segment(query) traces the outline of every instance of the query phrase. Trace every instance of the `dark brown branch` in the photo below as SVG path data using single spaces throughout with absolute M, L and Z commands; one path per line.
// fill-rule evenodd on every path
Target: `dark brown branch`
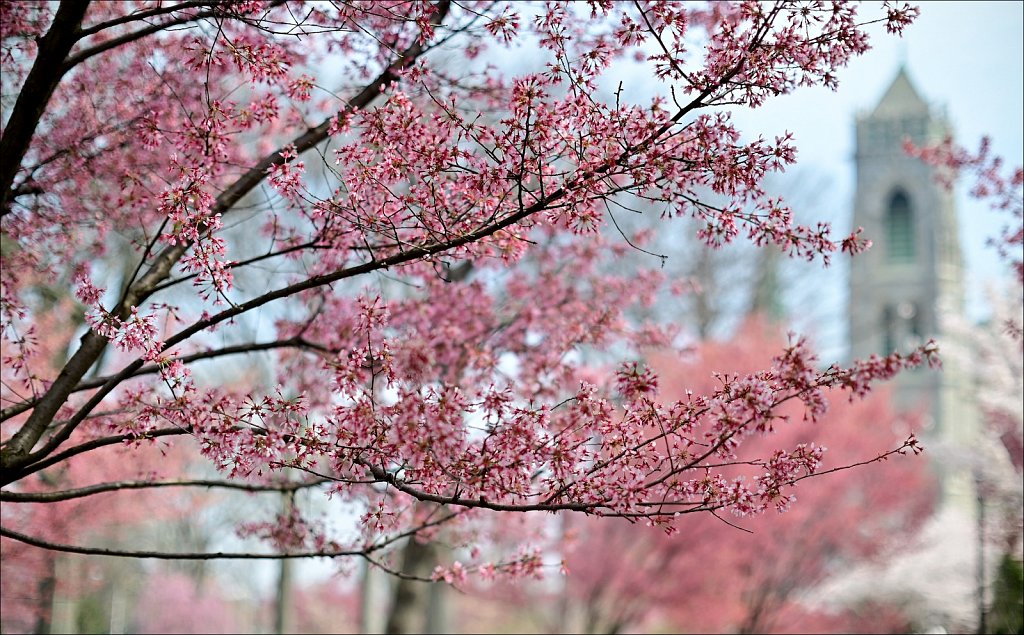
M 151 25 L 106 41 L 72 55 L 64 63 L 61 68 L 61 74 L 65 73 L 75 66 L 94 56 L 172 27 L 210 17 L 218 16 L 231 17 L 220 7 L 175 18 Z M 269 9 L 283 4 L 284 0 L 274 0 Z
M 324 477 L 313 481 L 273 484 L 263 484 L 204 479 L 165 481 L 120 481 L 104 483 L 68 490 L 52 492 L 20 492 L 0 491 L 0 501 L 20 503 L 50 503 L 81 498 L 98 494 L 126 490 L 151 489 L 171 487 L 196 487 L 230 489 L 257 493 L 270 492 L 292 492 L 320 485 L 330 481 Z
M 611 509 L 610 505 L 601 502 L 587 503 L 553 503 L 507 504 L 489 501 L 482 497 L 475 499 L 464 498 L 457 495 L 450 496 L 433 494 L 416 489 L 387 471 L 364 463 L 364 465 L 375 478 L 420 501 L 467 508 L 475 508 L 506 512 L 545 511 L 549 512 L 570 511 L 591 515 L 595 514 L 610 517 L 646 517 L 657 514 L 648 512 L 626 513 L 603 511 Z M 671 512 L 677 514 L 702 512 L 716 509 L 721 506 L 712 506 L 697 502 L 680 501 L 676 502 L 658 502 L 652 504 L 665 506 L 682 507 Z
M 191 434 L 189 430 L 181 428 L 167 428 L 149 432 L 143 435 L 133 434 L 124 434 L 92 440 L 69 448 L 64 451 L 46 458 L 35 463 L 22 467 L 15 471 L 5 472 L 3 481 L 0 485 L 5 485 L 69 459 L 77 455 L 103 447 L 111 445 L 118 445 L 131 441 L 157 438 L 167 436 L 175 436 Z
M 304 243 L 284 248 L 274 252 L 265 253 L 245 260 L 232 262 L 226 265 L 225 269 L 229 270 L 236 269 L 265 260 L 308 249 L 316 250 L 330 248 L 319 244 L 315 241 L 311 241 Z M 156 293 L 163 290 L 186 281 L 194 279 L 201 274 L 193 273 L 168 280 L 154 287 L 152 293 Z
M 196 361 L 212 359 L 230 355 L 259 352 L 283 348 L 304 348 L 324 352 L 328 352 L 327 348 L 298 336 L 270 342 L 242 344 L 185 355 L 176 359 L 184 364 L 189 364 Z M 75 392 L 98 387 L 109 381 L 110 376 L 105 376 L 83 381 L 75 388 Z M 160 365 L 148 365 L 140 368 L 132 377 L 157 373 L 160 369 Z
M 327 550 L 269 554 L 242 552 L 182 553 L 139 550 L 124 550 L 77 546 L 52 542 L 5 528 L 0 525 L 0 536 L 5 537 L 47 550 L 86 555 L 97 555 L 115 557 L 142 558 L 172 560 L 214 560 L 218 559 L 273 560 L 322 557 L 330 558 L 354 556 L 365 557 L 375 552 L 380 551 L 399 541 L 412 536 L 423 530 L 449 522 L 463 512 L 454 510 L 446 515 L 380 541 L 358 550 Z
M 435 579 L 419 576 L 405 573 L 397 569 L 388 566 L 366 554 L 360 554 L 364 559 L 373 566 L 378 568 L 389 575 L 401 580 L 431 583 L 437 582 Z
M 873 458 L 821 471 L 817 471 L 786 481 L 785 484 L 790 485 L 794 485 L 800 481 L 808 478 L 822 476 L 829 474 L 865 466 L 871 464 L 888 460 L 892 456 L 906 454 L 908 449 L 916 453 L 923 451 L 919 445 L 915 450 L 908 442 L 904 442 L 899 448 L 895 448 Z
M 79 34 L 81 39 L 109 28 L 128 23 L 168 14 L 187 9 L 216 5 L 216 0 L 190 0 L 176 5 L 160 7 L 130 13 L 124 16 L 106 21 L 81 30 Z
M 212 560 L 225 559 L 248 560 L 273 560 L 324 557 L 329 558 L 353 556 L 362 556 L 365 550 L 336 550 L 304 551 L 266 554 L 243 552 L 179 553 L 143 550 L 126 550 L 88 547 L 51 542 L 2 527 L 0 527 L 0 536 L 19 541 L 29 545 L 52 551 L 77 554 L 146 559 L 185 560 Z
M 89 4 L 86 0 L 66 0 L 61 2 L 51 25 L 46 34 L 39 41 L 36 58 L 20 92 L 0 140 L 0 216 L 5 215 L 10 211 L 10 206 L 13 182 L 48 103 L 63 74 L 62 63 L 78 38 L 77 32 Z

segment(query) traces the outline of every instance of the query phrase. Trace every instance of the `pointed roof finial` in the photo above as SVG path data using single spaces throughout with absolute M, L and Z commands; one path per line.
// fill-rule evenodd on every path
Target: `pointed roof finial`
M 910 80 L 905 64 L 901 64 L 897 74 L 870 116 L 883 118 L 902 117 L 910 115 L 927 115 L 929 111 L 928 104 L 920 95 Z

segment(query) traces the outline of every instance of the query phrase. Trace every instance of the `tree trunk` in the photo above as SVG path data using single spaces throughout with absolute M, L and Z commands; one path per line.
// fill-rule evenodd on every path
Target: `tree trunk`
M 443 625 L 431 624 L 428 618 L 431 611 L 431 590 L 432 584 L 415 580 L 399 579 L 396 584 L 386 627 L 386 633 L 390 635 L 428 632 L 428 626 L 440 629 Z M 438 561 L 438 549 L 436 545 L 429 542 L 424 543 L 410 538 L 403 549 L 402 573 L 429 578 Z
M 56 586 L 55 557 L 49 556 L 45 558 L 46 573 L 38 584 L 37 590 L 38 596 L 38 614 L 33 632 L 39 635 L 46 635 L 51 633 L 52 613 Z
M 277 583 L 274 622 L 274 634 L 281 635 L 289 632 L 290 626 L 289 612 L 292 581 L 292 560 L 287 558 L 279 559 L 279 574 Z M 287 517 L 291 516 L 294 503 L 294 492 L 283 492 L 282 497 L 282 516 Z

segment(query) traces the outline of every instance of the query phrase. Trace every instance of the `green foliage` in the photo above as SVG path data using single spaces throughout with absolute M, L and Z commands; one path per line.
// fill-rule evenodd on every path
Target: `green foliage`
M 1008 554 L 1004 554 L 1000 564 L 994 586 L 994 592 L 992 604 L 989 615 L 990 632 L 996 634 L 1011 634 L 1024 635 L 1024 563 L 1016 560 Z
M 77 631 L 81 633 L 100 633 L 109 632 L 109 618 L 104 600 L 105 594 L 88 594 L 79 603 L 76 617 Z

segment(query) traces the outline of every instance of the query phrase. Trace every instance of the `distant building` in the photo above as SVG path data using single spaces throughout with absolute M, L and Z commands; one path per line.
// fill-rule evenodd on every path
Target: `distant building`
M 901 372 L 891 384 L 897 409 L 922 413 L 928 418 L 922 438 L 931 464 L 937 468 L 943 499 L 915 542 L 881 562 L 859 564 L 817 590 L 826 605 L 849 606 L 869 601 L 897 602 L 922 632 L 978 632 L 980 590 L 993 574 L 991 563 L 980 557 L 984 542 L 979 539 L 979 502 L 973 474 L 979 460 L 980 422 L 972 382 L 964 363 L 970 352 L 961 340 L 965 306 L 965 279 L 954 195 L 936 181 L 934 169 L 907 155 L 902 146 L 907 137 L 918 146 L 938 142 L 953 133 L 945 114 L 927 103 L 913 85 L 905 69 L 901 68 L 874 109 L 856 118 L 856 187 L 853 225 L 863 227 L 874 248 L 851 260 L 848 318 L 851 356 L 858 359 L 908 350 L 932 337 L 938 343 L 944 367 L 941 372 L 925 368 Z
M 926 103 L 902 67 L 873 111 L 856 119 L 856 188 L 853 225 L 862 227 L 874 244 L 871 250 L 851 260 L 848 320 L 851 356 L 857 359 L 909 350 L 933 337 L 941 346 L 948 334 L 943 332 L 943 312 L 964 312 L 964 267 L 960 247 L 954 194 L 935 181 L 935 169 L 906 154 L 903 147 L 905 138 L 918 145 L 938 142 L 953 133 L 945 114 Z M 977 433 L 978 422 L 969 377 L 951 360 L 945 360 L 942 373 L 924 368 L 901 373 L 894 383 L 896 407 L 905 410 L 923 410 L 929 418 L 925 440 L 950 448 L 969 446 Z M 947 498 L 954 493 L 959 497 L 969 494 L 969 483 L 963 475 L 950 479 L 950 471 L 945 469 L 943 488 Z

